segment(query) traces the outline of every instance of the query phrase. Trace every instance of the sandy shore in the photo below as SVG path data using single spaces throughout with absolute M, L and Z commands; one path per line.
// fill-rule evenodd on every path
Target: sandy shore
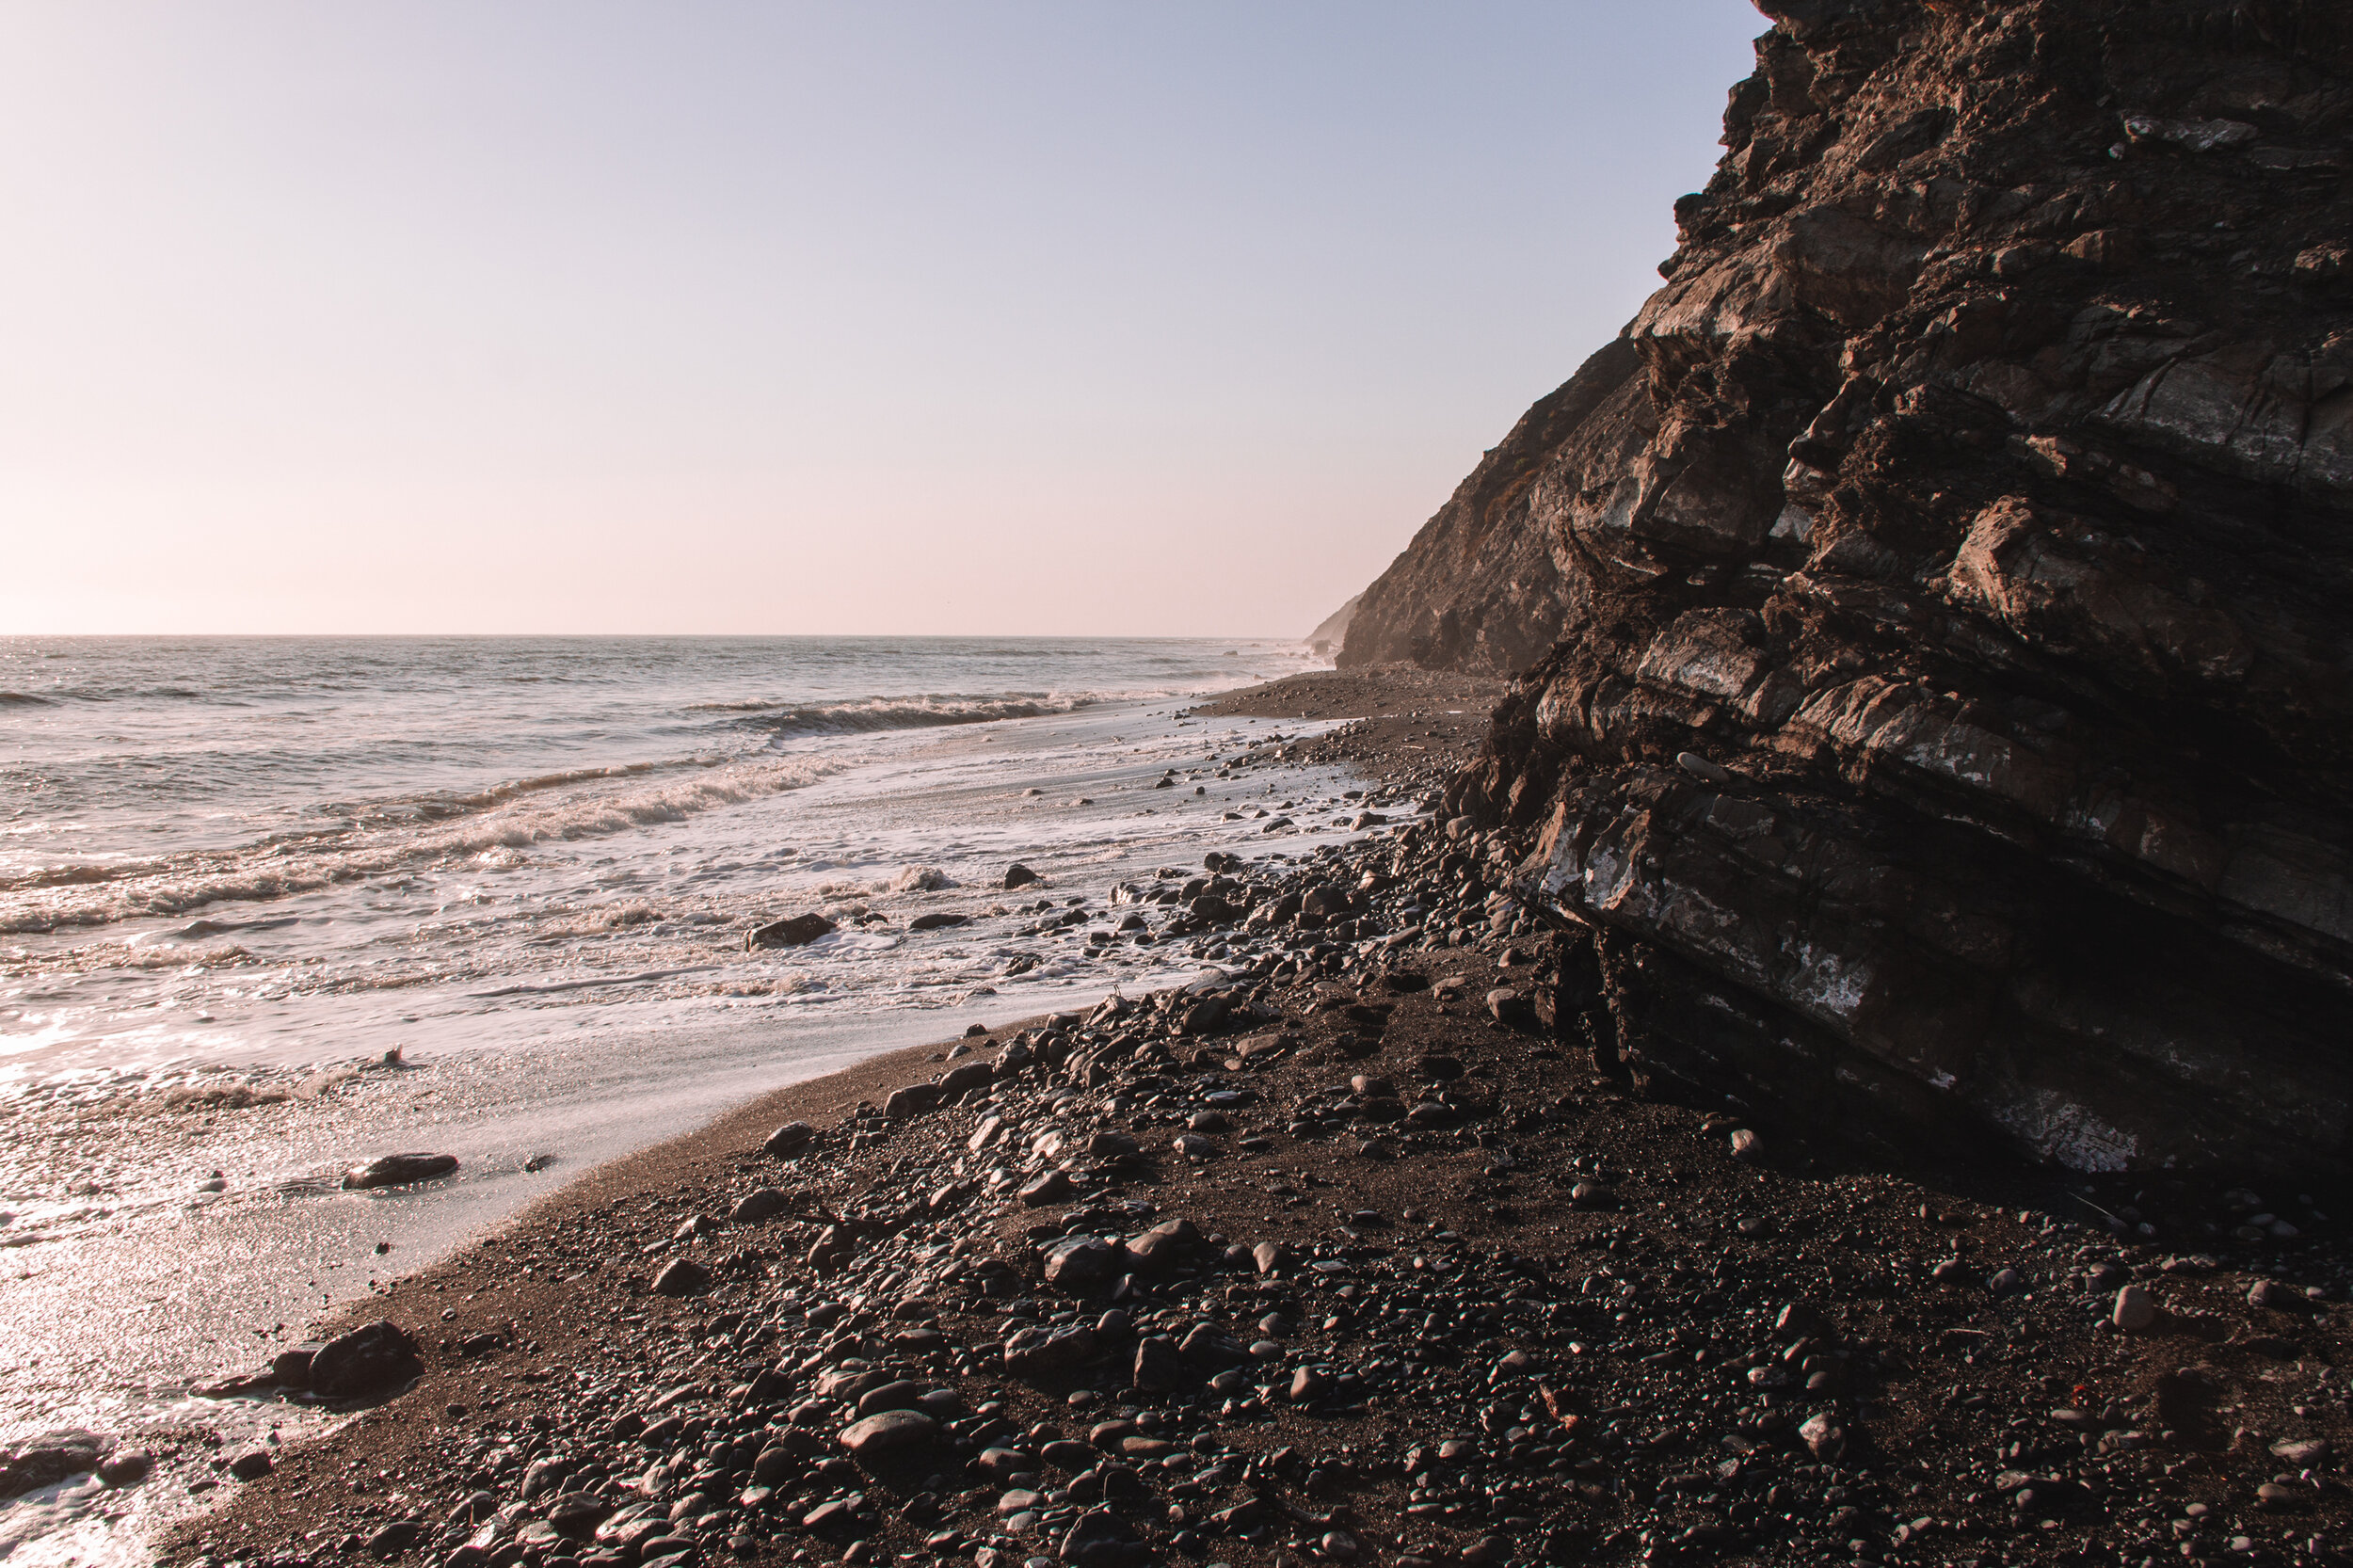
M 1768 1125 L 1602 1071 L 1586 1044 L 1594 1015 L 1552 937 L 1489 899 L 1481 871 L 1522 848 L 1497 838 L 1375 823 L 1351 848 L 1290 859 L 1270 847 L 1201 897 L 1264 913 L 1230 924 L 1192 904 L 1227 978 L 1221 984 L 885 1057 L 759 1099 L 699 1131 L 592 1171 L 463 1255 L 388 1287 L 367 1308 L 416 1335 L 424 1375 L 326 1437 L 296 1446 L 163 1544 L 164 1560 L 595 1564 L 706 1561 L 1231 1562 L 1919 1561 L 2330 1560 L 2349 1512 L 2330 1457 L 2346 1444 L 2345 1254 L 2323 1221 L 2300 1240 L 2246 1239 L 2246 1195 L 2213 1181 L 1869 1165 L 1821 1128 Z M 1396 795 L 1476 745 L 1475 698 L 1457 720 L 1400 701 L 1382 755 Z M 1295 718 L 1345 686 L 1229 697 L 1230 712 Z M 995 1065 L 944 1108 L 891 1096 L 977 1062 Z M 817 1129 L 808 1149 L 778 1159 L 761 1142 L 792 1120 Z M 730 1220 L 763 1187 L 782 1194 L 776 1213 Z M 2135 1235 L 2135 1205 L 2167 1211 L 2167 1231 Z

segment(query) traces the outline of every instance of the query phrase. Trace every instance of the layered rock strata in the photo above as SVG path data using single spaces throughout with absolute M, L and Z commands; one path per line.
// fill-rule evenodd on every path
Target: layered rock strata
M 1722 162 L 1706 190 L 1676 203 L 1682 244 L 1626 334 L 1529 417 L 1366 599 L 1346 652 L 1474 665 L 1525 632 L 1554 632 L 1550 608 L 1512 628 L 1493 579 L 1542 542 L 1558 580 L 1559 645 L 1520 683 L 1455 798 L 1490 820 L 1543 829 L 1525 878 L 1561 919 L 1588 933 L 1580 992 L 1596 1045 L 1633 1066 L 1901 1137 L 1991 1138 L 2082 1169 L 2221 1162 L 2343 1167 L 2353 1089 L 2353 27 L 2341 7 L 2042 0 L 1968 6 L 1769 3 L 1756 73 L 1732 91 Z M 1416 573 L 1453 586 L 1421 595 L 1422 632 L 1391 603 Z

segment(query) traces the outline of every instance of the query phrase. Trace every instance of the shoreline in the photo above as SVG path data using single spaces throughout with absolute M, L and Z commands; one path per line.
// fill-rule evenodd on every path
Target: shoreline
M 160 1544 L 164 1562 L 400 1560 L 452 1568 L 749 1562 L 1202 1562 L 1430 1565 L 1658 1560 L 2138 1563 L 2143 1556 L 2331 1561 L 2351 1514 L 2334 1467 L 2353 1431 L 2334 1368 L 2353 1352 L 2345 1249 L 2324 1220 L 2305 1239 L 2245 1240 L 2241 1194 L 2172 1180 L 2165 1232 L 2117 1236 L 2096 1217 L 2155 1204 L 2159 1176 L 2081 1178 L 2011 1167 L 1888 1167 L 1808 1127 L 1772 1125 L 1603 1069 L 1552 937 L 1487 909 L 1480 866 L 1526 846 L 1429 821 L 1289 861 L 1268 854 L 1231 870 L 1233 907 L 1280 913 L 1291 892 L 1318 892 L 1322 915 L 1205 926 L 1227 956 L 1225 982 L 1027 1024 L 886 1057 L 760 1098 L 695 1133 L 587 1173 L 487 1240 L 367 1304 L 417 1334 L 423 1378 L 274 1465 Z M 808 1120 L 815 1141 L 785 1159 L 760 1152 L 772 1122 Z M 973 1063 L 995 1063 L 941 1107 L 924 1082 Z
M 8 1204 L 11 1289 L 0 1318 L 29 1350 L 8 1375 L 14 1397 L 0 1461 L 0 1551 L 19 1561 L 144 1561 L 134 1544 L 148 1519 L 184 1512 L 184 1484 L 216 1480 L 214 1448 L 258 1439 L 289 1407 L 208 1404 L 186 1390 L 242 1371 L 239 1345 L 264 1361 L 350 1291 L 514 1223 L 516 1213 L 639 1141 L 614 1121 L 612 1096 L 656 1108 L 651 1134 L 687 1133 L 814 1063 L 857 1061 L 835 1048 L 866 1034 L 891 1050 L 980 1018 L 992 1023 L 1197 972 L 1181 943 L 1090 946 L 1012 913 L 904 943 L 919 966 L 982 964 L 1017 949 L 1032 954 L 1033 973 L 986 984 L 942 1010 L 884 997 L 871 1016 L 856 1011 L 871 953 L 770 965 L 850 1005 L 734 1007 L 638 1034 L 625 1021 L 524 1050 L 425 1047 L 398 1072 L 374 1062 L 180 1072 L 154 1085 L 136 1071 L 10 1107 L 24 1192 L 91 1190 L 92 1200 Z M 1260 785 L 1211 781 L 1207 790 L 1146 795 L 1162 760 L 1198 762 L 1202 744 L 1162 713 L 1150 722 L 1165 758 L 1090 745 L 1097 730 L 1135 737 L 1148 702 L 1078 720 L 1059 716 L 939 737 L 962 755 L 1035 757 L 1047 798 L 1014 811 L 1070 817 L 1052 775 L 1078 767 L 1112 834 L 1014 850 L 1057 885 L 1068 855 L 1074 892 L 1172 856 L 1153 837 L 1215 835 L 1220 810 Z M 336 1194 L 336 1177 L 353 1160 L 401 1147 L 443 1150 L 464 1157 L 455 1181 L 378 1195 Z M 114 1448 L 146 1448 L 161 1458 L 152 1481 L 125 1493 L 40 1480 Z M 1203 737 L 1209 748 L 1263 752 L 1232 772 L 1319 798 L 1340 788 L 1318 768 L 1277 764 L 1251 733 Z M 957 867 L 958 889 L 872 901 L 898 923 L 927 910 L 1022 903 Z M 955 846 L 995 874 L 1007 862 L 968 829 Z M 1022 793 L 1017 759 L 1012 782 L 978 785 L 986 800 Z M 1124 835 L 1136 840 L 1107 869 L 1100 848 Z M 850 825 L 851 801 L 813 807 Z M 95 1270 L 84 1310 L 72 1292 Z

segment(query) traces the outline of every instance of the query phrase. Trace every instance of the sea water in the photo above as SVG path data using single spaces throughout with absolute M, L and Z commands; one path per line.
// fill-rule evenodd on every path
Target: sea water
M 1047 930 L 1036 912 L 1224 847 L 1264 849 L 1270 809 L 1296 818 L 1281 848 L 1346 832 L 1337 776 L 1217 772 L 1235 751 L 1314 728 L 1186 717 L 1187 698 L 1315 667 L 1301 645 L 1276 641 L 883 638 L 58 639 L 0 641 L 0 1439 L 63 1428 L 124 1437 L 192 1424 L 223 1432 L 291 1417 L 188 1397 L 202 1378 L 259 1362 L 319 1314 L 424 1262 L 585 1166 L 695 1126 L 729 1103 L 872 1053 L 1201 973 L 1183 947 Z M 72 1488 L 0 1508 L 0 1554 L 14 1561 L 134 1560 L 143 1521 L 185 1505 L 195 1460 L 182 1457 L 133 1498 Z M 340 1164 L 411 1147 L 458 1155 L 456 1178 L 402 1193 L 341 1193 Z M 753 923 L 812 911 L 839 927 L 806 948 L 746 950 Z M 915 934 L 906 922 L 926 911 L 974 915 L 970 925 Z M 1016 859 L 1046 878 L 1043 888 L 1001 888 Z

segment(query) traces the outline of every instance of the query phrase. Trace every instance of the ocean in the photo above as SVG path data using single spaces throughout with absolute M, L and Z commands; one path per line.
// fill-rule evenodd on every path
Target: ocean
M 1198 976 L 1206 960 L 1179 943 L 1091 942 L 1039 917 L 1081 897 L 1102 909 L 1108 886 L 1257 838 L 1269 809 L 1296 816 L 1289 851 L 1345 833 L 1341 777 L 1305 771 L 1219 778 L 1221 759 L 1321 727 L 1187 717 L 1188 699 L 1320 666 L 1302 644 L 1274 640 L 849 638 L 37 638 L 0 641 L 0 1440 L 73 1429 L 114 1439 L 194 1427 L 240 1440 L 239 1423 L 299 1430 L 300 1412 L 190 1398 L 190 1384 L 256 1362 L 319 1314 L 434 1257 L 586 1166 L 693 1127 L 730 1103 L 885 1049 Z M 136 1560 L 143 1529 L 190 1502 L 188 1467 L 128 1494 L 40 1493 L 0 1508 L 0 1555 L 11 1563 Z M 393 1194 L 338 1192 L 341 1166 L 403 1148 L 457 1154 L 456 1178 Z M 746 952 L 752 923 L 821 911 L 839 928 L 808 948 Z M 980 916 L 970 926 L 914 933 L 907 920 L 935 911 Z M 1000 885 L 1016 859 L 1048 880 L 1013 893 Z

